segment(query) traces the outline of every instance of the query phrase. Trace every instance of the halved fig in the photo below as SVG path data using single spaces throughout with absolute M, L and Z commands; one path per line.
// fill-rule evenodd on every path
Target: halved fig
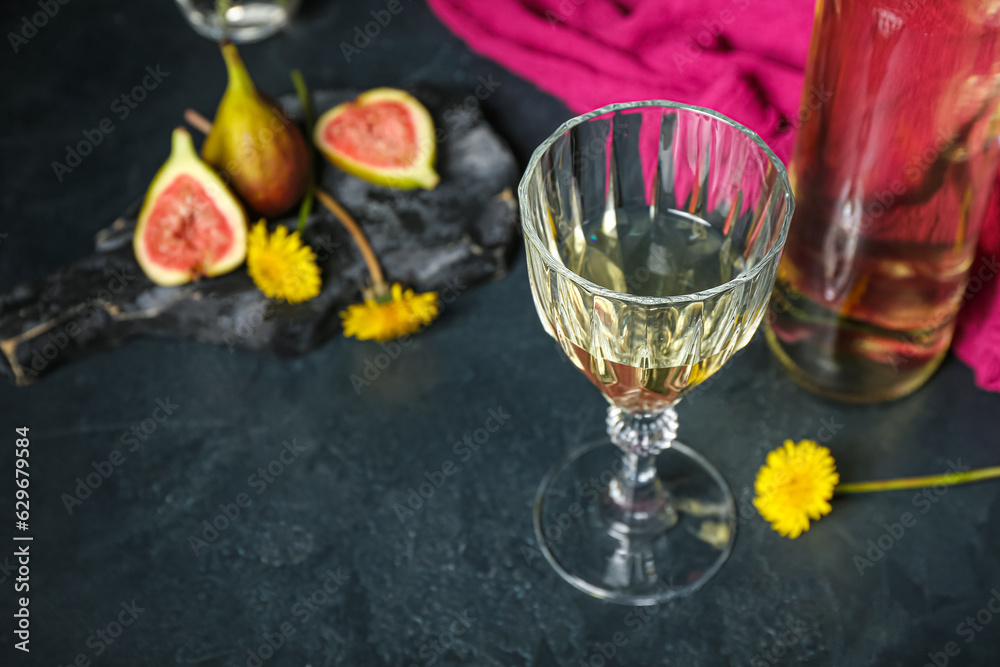
M 317 122 L 314 131 L 314 141 L 319 149 L 334 165 L 353 175 L 375 184 L 400 189 L 433 189 L 440 180 L 434 168 L 436 145 L 433 120 L 424 106 L 416 99 L 404 91 L 390 88 L 377 88 L 359 95 L 355 100 L 338 105 L 322 115 Z
M 189 133 L 183 127 L 173 130 L 171 155 L 159 170 L 147 191 L 133 239 L 133 247 L 137 261 L 145 273 L 154 283 L 165 286 L 181 285 L 203 276 L 216 276 L 229 272 L 243 263 L 246 253 L 247 218 L 244 209 L 216 173 L 197 156 Z

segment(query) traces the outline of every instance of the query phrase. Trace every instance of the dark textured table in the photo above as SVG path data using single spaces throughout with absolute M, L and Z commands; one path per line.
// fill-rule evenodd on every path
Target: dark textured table
M 1000 570 L 999 483 L 955 488 L 925 497 L 908 491 L 836 501 L 833 513 L 795 542 L 779 538 L 748 506 L 752 482 L 766 452 L 788 437 L 827 439 L 845 480 L 944 472 L 952 462 L 981 467 L 1000 461 L 1000 397 L 974 389 L 970 371 L 952 358 L 924 389 L 903 400 L 879 406 L 841 406 L 807 395 L 784 377 L 759 337 L 698 395 L 680 404 L 681 436 L 719 466 L 738 498 L 742 520 L 733 556 L 716 578 L 694 597 L 657 608 L 631 609 L 591 600 L 565 583 L 532 550 L 531 504 L 540 477 L 567 448 L 602 429 L 604 401 L 566 361 L 535 319 L 521 254 L 507 279 L 465 292 L 358 392 L 350 380 L 384 352 L 377 345 L 337 339 L 301 359 L 280 359 L 189 342 L 142 340 L 68 366 L 28 388 L 0 387 L 0 578 L 0 664 L 63 665 L 443 665 L 992 665 L 1000 652 Z M 59 11 L 27 41 L 4 38 L 0 290 L 54 269 L 87 252 L 95 233 L 142 193 L 163 156 L 162 139 L 188 106 L 211 111 L 225 82 L 216 48 L 190 31 L 172 2 L 48 2 Z M 282 36 L 244 49 L 245 58 L 264 90 L 288 91 L 288 69 L 300 67 L 314 87 L 401 85 L 423 80 L 473 92 L 482 80 L 495 87 L 482 106 L 522 160 L 569 112 L 560 104 L 498 66 L 474 55 L 417 2 L 411 2 L 348 64 L 340 48 L 385 2 L 307 1 L 299 24 Z M 30 654 L 14 649 L 14 451 L 17 425 L 31 428 Z M 107 117 L 114 125 L 90 154 L 59 181 L 51 164 Z M 398 512 L 410 494 L 450 460 L 458 469 L 412 515 Z M 4 33 L 20 31 L 39 3 L 19 0 L 0 7 Z M 143 82 L 149 66 L 163 78 L 123 119 L 115 100 Z M 64 496 L 98 468 L 109 474 L 70 514 Z M 454 447 L 499 412 L 504 423 L 476 451 Z

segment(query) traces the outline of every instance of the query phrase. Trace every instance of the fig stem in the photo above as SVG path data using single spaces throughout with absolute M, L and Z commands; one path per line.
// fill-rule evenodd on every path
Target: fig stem
M 372 279 L 372 288 L 376 297 L 386 297 L 389 293 L 389 289 L 386 283 L 379 263 L 370 244 L 359 226 L 345 209 L 330 195 L 321 188 L 315 187 L 315 195 L 319 200 L 339 221 L 345 228 L 359 247 Z M 206 134 L 211 131 L 212 122 L 193 109 L 187 109 L 184 113 L 185 120 L 194 128 Z
M 212 128 L 212 122 L 198 112 L 192 109 L 187 109 L 184 113 L 184 120 L 195 129 L 205 134 L 209 134 Z
M 358 246 L 362 254 L 371 275 L 375 297 L 385 297 L 389 292 L 382 271 L 374 252 L 364 234 L 358 225 L 344 208 L 330 195 L 322 189 L 317 187 L 316 196 L 325 207 L 333 213 L 350 234 Z
M 223 55 L 227 70 L 228 78 L 227 91 L 234 90 L 252 94 L 256 92 L 256 87 L 245 66 L 239 54 L 238 49 L 229 39 L 220 42 L 220 48 Z

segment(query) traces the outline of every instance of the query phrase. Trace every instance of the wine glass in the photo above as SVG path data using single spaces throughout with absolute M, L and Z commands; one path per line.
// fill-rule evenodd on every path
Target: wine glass
M 182 12 L 196 32 L 215 41 L 227 39 L 237 43 L 254 42 L 268 37 L 285 28 L 295 16 L 300 4 L 300 0 L 176 0 Z
M 534 505 L 534 525 L 540 551 L 563 578 L 590 595 L 625 604 L 653 604 L 695 591 L 718 571 L 731 551 L 736 529 L 735 503 L 723 477 L 703 456 L 676 440 L 678 421 L 674 406 L 690 390 L 706 380 L 751 339 L 765 311 L 794 206 L 785 167 L 756 133 L 713 111 L 663 100 L 610 105 L 566 122 L 534 152 L 518 190 L 532 292 L 541 323 L 575 365 L 609 400 L 606 423 L 609 439 L 584 445 L 566 455 L 543 479 Z

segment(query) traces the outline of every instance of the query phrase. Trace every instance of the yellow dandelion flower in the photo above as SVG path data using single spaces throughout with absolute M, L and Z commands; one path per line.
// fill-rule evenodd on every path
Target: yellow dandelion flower
M 374 340 L 383 342 L 418 331 L 421 327 L 430 323 L 439 313 L 437 292 L 417 294 L 411 289 L 403 290 L 400 284 L 396 283 L 391 286 L 391 293 L 387 299 L 365 299 L 364 304 L 353 304 L 339 314 L 343 320 L 344 335 L 356 337 L 361 340 Z
M 812 440 L 803 440 L 796 444 L 786 439 L 784 446 L 769 453 L 756 478 L 754 504 L 763 518 L 769 522 L 774 530 L 787 537 L 794 539 L 810 528 L 810 519 L 817 520 L 831 511 L 830 502 L 839 479 L 834 460 L 828 448 L 819 446 Z
M 317 264 L 315 254 L 309 246 L 303 244 L 298 232 L 289 233 L 285 225 L 279 225 L 273 234 L 268 234 L 265 223 L 262 219 L 253 228 L 248 238 L 247 261 L 249 275 L 260 290 L 269 298 L 283 299 L 290 303 L 298 303 L 311 299 L 320 293 L 321 285 L 320 270 Z

